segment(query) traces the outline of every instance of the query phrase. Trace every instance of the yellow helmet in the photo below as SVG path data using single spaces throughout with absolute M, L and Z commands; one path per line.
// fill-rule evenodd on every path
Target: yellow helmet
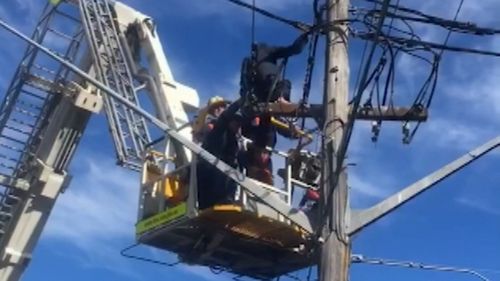
M 222 97 L 218 96 L 214 96 L 208 100 L 207 107 L 211 109 L 212 108 L 217 106 L 221 106 L 227 104 L 228 102 L 229 101 L 225 101 Z

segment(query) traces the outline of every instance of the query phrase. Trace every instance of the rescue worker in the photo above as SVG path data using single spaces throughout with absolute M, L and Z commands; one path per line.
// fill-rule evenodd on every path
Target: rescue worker
M 198 115 L 196 118 L 192 128 L 193 140 L 196 143 L 202 143 L 205 137 L 213 128 L 218 118 L 222 113 L 225 109 L 228 103 L 221 96 L 215 96 L 210 98 L 207 104 L 204 108 L 200 110 Z
M 279 60 L 284 60 L 294 55 L 300 54 L 308 41 L 308 38 L 306 32 L 300 36 L 289 46 L 270 46 L 263 43 L 255 44 L 253 47 L 254 51 L 253 61 L 249 65 L 255 68 L 245 75 L 252 75 L 253 71 L 255 75 L 254 79 L 246 79 L 249 80 L 253 80 L 254 85 L 248 85 L 253 88 L 253 93 L 258 102 L 275 102 L 279 97 L 283 97 L 286 101 L 290 99 L 291 84 L 289 80 L 285 79 L 280 79 L 281 72 L 282 70 L 278 64 Z
M 239 111 L 240 104 L 237 100 L 221 113 L 214 125 L 213 129 L 208 132 L 203 142 L 202 147 L 219 159 L 235 169 L 239 167 L 237 158 L 239 150 L 239 141 L 241 134 L 241 126 L 242 116 Z M 197 168 L 198 194 L 199 208 L 204 209 L 212 206 L 216 204 L 224 204 L 231 203 L 234 199 L 237 186 L 235 182 L 226 175 L 204 160 L 199 160 Z
M 301 34 L 292 45 L 284 47 L 272 47 L 265 44 L 258 44 L 254 45 L 254 61 L 247 64 L 253 67 L 247 69 L 246 73 L 242 75 L 242 87 L 247 87 L 250 89 L 242 90 L 242 95 L 252 95 L 242 97 L 247 101 L 263 103 L 272 102 L 286 102 L 290 101 L 291 84 L 289 80 L 284 79 L 280 79 L 281 69 L 278 65 L 278 60 L 287 58 L 300 53 L 308 41 L 307 34 Z M 277 138 L 276 130 L 271 121 L 271 115 L 265 115 L 250 116 L 244 121 L 242 129 L 243 135 L 252 140 L 253 144 L 249 149 L 246 159 L 246 163 L 247 175 L 269 185 L 273 185 L 272 166 L 271 154 L 265 147 L 275 148 Z

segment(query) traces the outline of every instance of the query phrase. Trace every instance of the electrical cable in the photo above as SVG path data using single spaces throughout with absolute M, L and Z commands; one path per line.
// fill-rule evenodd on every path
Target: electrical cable
M 488 278 L 481 274 L 476 270 L 469 268 L 462 268 L 449 266 L 435 265 L 424 264 L 415 262 L 405 261 L 400 261 L 383 259 L 375 258 L 366 258 L 361 255 L 352 255 L 351 260 L 354 263 L 361 263 L 373 265 L 381 265 L 395 267 L 400 267 L 425 270 L 434 271 L 461 273 L 468 274 L 474 276 L 483 281 L 490 281 Z
M 464 0 L 461 0 L 458 7 L 454 17 L 454 21 L 456 21 L 457 20 L 464 3 Z M 448 43 L 452 33 L 451 29 L 447 34 L 447 35 L 443 44 L 445 46 L 447 46 Z M 438 55 L 438 59 L 437 57 L 438 65 L 444 53 L 444 49 L 441 49 L 440 53 Z M 430 93 L 432 93 L 430 98 L 429 99 L 427 106 L 428 108 L 430 105 L 432 100 L 433 92 Z M 436 68 L 436 72 L 438 71 Z
M 419 16 L 423 18 L 423 19 L 408 17 L 403 16 L 391 13 L 386 14 L 389 17 L 393 17 L 420 22 L 438 25 L 444 28 L 450 29 L 455 32 L 468 33 L 476 35 L 491 35 L 500 34 L 500 30 L 496 29 L 488 28 L 478 27 L 474 24 L 469 22 L 459 22 L 455 20 L 450 20 L 441 18 L 431 15 L 422 12 L 417 10 L 404 7 L 395 7 L 394 5 L 390 5 L 390 7 L 398 11 Z M 375 2 L 380 3 L 380 0 L 364 0 L 367 2 L 373 3 Z
M 360 62 L 356 76 L 356 82 L 354 88 L 353 93 L 356 93 L 358 90 L 359 85 L 361 76 L 361 71 L 363 64 L 364 66 L 366 54 L 368 46 L 368 41 L 365 41 Z M 375 2 L 372 9 L 375 9 L 377 5 Z
M 441 50 L 473 54 L 483 55 L 487 56 L 500 57 L 500 52 L 496 52 L 492 51 L 484 50 L 469 48 L 454 46 L 445 46 L 441 44 L 427 41 L 410 39 L 392 36 L 374 38 L 373 34 L 367 33 L 358 33 L 356 36 L 360 38 L 375 41 L 392 41 L 392 43 L 395 43 L 405 47 L 414 47 L 419 46 L 426 49 L 432 49 Z
M 252 0 L 252 7 L 253 7 L 252 11 L 252 15 L 251 32 L 251 45 L 252 47 L 254 43 L 255 45 L 255 21 L 256 23 L 255 16 L 256 12 L 255 11 L 255 1 L 257 0 Z
M 232 3 L 245 8 L 250 9 L 262 15 L 280 22 L 284 23 L 300 30 L 304 32 L 308 32 L 311 30 L 311 26 L 308 24 L 299 21 L 287 19 L 283 17 L 279 16 L 261 8 L 256 7 L 255 4 L 253 7 L 252 5 L 239 0 L 225 0 Z
M 435 64 L 433 68 L 432 74 L 435 75 L 434 82 L 433 80 L 432 85 L 429 97 L 425 106 L 427 108 L 429 108 L 432 102 L 435 92 L 437 85 L 438 75 L 439 69 L 439 65 L 445 50 L 441 48 L 441 50 L 436 56 L 435 60 Z M 408 138 L 408 142 L 411 142 L 419 128 L 422 122 L 418 122 Z M 454 17 L 454 21 L 456 21 L 457 20 L 464 3 L 464 0 L 461 0 L 458 7 Z M 447 46 L 448 43 L 452 33 L 452 30 L 449 30 L 445 39 L 443 46 Z
M 312 32 L 311 39 L 309 46 L 306 71 L 304 79 L 303 90 L 301 105 L 304 106 L 308 103 L 310 93 L 316 58 L 317 46 L 319 39 L 319 31 L 315 30 L 317 31 Z M 313 4 L 314 22 L 315 25 L 321 25 L 323 21 L 322 14 L 322 10 L 319 6 L 319 0 L 314 0 Z M 302 118 L 300 129 L 304 131 L 306 118 Z M 303 138 L 300 138 L 297 145 L 297 149 L 302 147 Z

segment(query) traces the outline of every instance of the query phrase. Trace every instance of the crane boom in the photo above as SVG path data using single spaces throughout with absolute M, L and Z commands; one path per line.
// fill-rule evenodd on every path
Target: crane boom
M 99 80 L 135 104 L 140 105 L 135 88 L 136 83 L 133 78 L 130 64 L 127 60 L 126 52 L 127 45 L 122 42 L 123 37 L 119 32 L 112 14 L 112 9 L 107 0 L 93 0 L 89 1 L 79 1 L 80 12 L 88 44 L 92 54 L 93 66 Z M 104 98 L 106 114 L 114 143 L 119 163 L 124 166 L 139 170 L 141 166 L 141 154 L 146 144 L 151 141 L 146 122 L 143 118 L 105 94 Z
M 140 168 L 144 151 L 151 140 L 151 135 L 146 120 L 120 103 L 104 95 L 59 63 L 55 62 L 30 45 L 27 49 L 4 98 L 0 111 L 0 253 L 0 281 L 18 281 L 31 260 L 31 254 L 40 236 L 59 194 L 67 188 L 71 179 L 67 169 L 92 114 L 97 113 L 104 107 L 118 160 L 118 164 L 136 171 Z M 32 36 L 33 41 L 43 44 L 51 43 L 47 36 L 58 36 L 57 50 L 51 50 L 72 63 L 79 63 L 81 68 L 134 104 L 139 105 L 138 91 L 145 91 L 159 118 L 173 128 L 178 128 L 188 123 L 188 112 L 198 107 L 199 99 L 196 91 L 175 81 L 173 77 L 156 31 L 150 27 L 152 19 L 118 2 L 103 0 L 48 1 Z M 175 145 L 167 147 L 165 152 L 182 162 L 190 160 L 189 150 Z M 137 44 L 146 55 L 147 67 L 141 66 L 138 61 L 134 61 L 131 48 Z M 141 38 L 127 37 L 126 32 L 132 25 L 137 31 Z M 186 136 L 190 136 L 190 125 L 180 131 Z M 58 30 L 62 25 L 65 30 L 71 30 L 71 34 L 66 34 Z M 127 38 L 141 41 L 127 42 Z
M 0 199 L 0 253 L 2 257 L 0 264 L 0 280 L 18 280 L 31 259 L 31 253 L 60 191 L 68 184 L 70 179 L 66 170 L 89 117 L 90 113 L 62 96 L 67 93 L 61 91 L 72 78 L 70 72 L 59 64 L 55 64 L 35 48 L 28 46 L 4 98 L 0 111 L 0 154 L 2 158 L 1 173 L 3 178 L 2 185 L 2 195 Z M 36 42 L 47 42 L 50 36 L 57 36 L 59 45 L 56 51 L 68 59 L 76 62 L 82 53 L 81 47 L 82 35 L 80 22 L 71 16 L 71 8 L 66 5 L 56 6 L 47 4 L 32 36 Z M 67 35 L 57 31 L 57 26 L 64 22 L 72 33 Z M 77 97 L 79 93 L 75 91 L 73 96 Z

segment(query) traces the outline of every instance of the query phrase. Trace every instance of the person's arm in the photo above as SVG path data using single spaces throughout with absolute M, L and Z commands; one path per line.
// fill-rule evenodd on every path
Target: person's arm
M 292 45 L 284 47 L 273 47 L 270 56 L 272 59 L 287 58 L 294 55 L 300 54 L 304 48 L 308 41 L 308 36 L 306 33 L 302 34 L 294 41 Z
M 224 110 L 218 118 L 213 130 L 221 130 L 226 127 L 232 117 L 240 108 L 241 104 L 240 99 L 231 104 L 228 108 Z

